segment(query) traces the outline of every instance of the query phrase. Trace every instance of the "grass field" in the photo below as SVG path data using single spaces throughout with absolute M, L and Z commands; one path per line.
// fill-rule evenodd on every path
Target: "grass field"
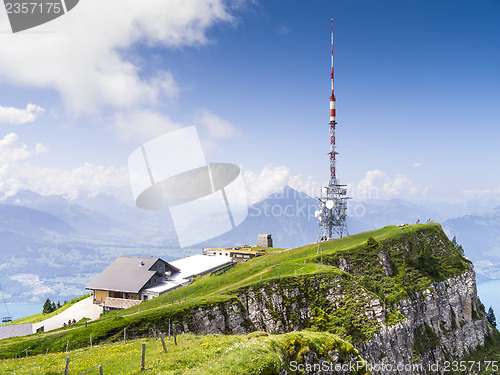
M 357 352 L 350 344 L 331 334 L 316 332 L 297 332 L 281 335 L 269 335 L 257 332 L 248 335 L 238 336 L 211 335 L 199 336 L 191 335 L 177 336 L 177 347 L 172 338 L 165 338 L 167 350 L 165 354 L 160 339 L 144 339 L 100 345 L 89 348 L 79 349 L 65 353 L 56 353 L 17 359 L 0 360 L 0 373 L 7 374 L 51 375 L 64 373 L 67 358 L 69 357 L 69 374 L 97 374 L 100 364 L 104 374 L 215 374 L 219 375 L 242 374 L 278 374 L 282 368 L 287 368 L 287 363 L 291 360 L 302 361 L 302 356 L 311 351 L 326 357 L 330 351 L 337 350 L 342 358 L 362 361 Z M 142 343 L 146 343 L 145 370 L 141 372 Z M 359 373 L 364 374 L 364 370 L 360 369 Z

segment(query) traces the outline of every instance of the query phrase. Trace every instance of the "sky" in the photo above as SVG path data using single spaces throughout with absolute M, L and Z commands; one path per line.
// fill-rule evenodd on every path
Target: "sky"
M 0 198 L 28 188 L 41 194 L 63 194 L 73 198 L 82 192 L 107 192 L 133 203 L 127 168 L 128 155 L 149 140 L 185 126 L 196 125 L 207 162 L 229 162 L 241 166 L 250 204 L 288 185 L 314 196 L 329 178 L 330 18 L 335 22 L 335 90 L 337 105 L 338 178 L 349 187 L 349 195 L 358 199 L 371 198 L 461 202 L 477 198 L 500 199 L 500 177 L 496 166 L 500 164 L 500 0 L 465 1 L 461 0 L 351 0 L 347 1 L 209 0 L 82 0 L 70 13 L 36 28 L 12 34 L 5 9 L 0 9 Z

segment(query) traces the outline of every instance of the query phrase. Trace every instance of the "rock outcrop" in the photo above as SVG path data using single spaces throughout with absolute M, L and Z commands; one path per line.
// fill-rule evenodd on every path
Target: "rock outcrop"
M 438 257 L 445 257 L 450 245 L 443 233 L 421 233 L 410 236 L 407 241 L 394 242 L 373 248 L 370 260 L 364 262 L 351 253 L 330 259 L 330 264 L 337 266 L 337 271 L 318 274 L 277 279 L 252 285 L 235 291 L 230 300 L 198 306 L 177 317 L 179 330 L 201 334 L 214 333 L 243 334 L 255 331 L 264 331 L 270 333 L 282 333 L 307 329 L 332 332 L 356 345 L 360 355 L 371 365 L 373 374 L 445 374 L 445 362 L 466 358 L 486 345 L 487 337 L 493 335 L 495 328 L 487 321 L 484 308 L 478 300 L 473 265 L 459 256 L 447 261 L 451 265 L 449 269 L 430 266 L 429 275 L 433 272 L 442 279 L 430 282 L 423 289 L 419 283 L 420 290 L 411 289 L 406 274 L 402 274 L 400 265 L 404 263 L 425 274 L 427 266 Z M 398 298 L 386 299 L 365 276 L 369 272 L 373 277 L 394 279 L 394 286 L 404 288 Z M 442 278 L 442 272 L 455 272 L 454 276 Z

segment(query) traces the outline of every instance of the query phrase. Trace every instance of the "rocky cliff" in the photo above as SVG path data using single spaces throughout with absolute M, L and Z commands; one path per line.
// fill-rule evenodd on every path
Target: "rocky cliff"
M 478 301 L 473 266 L 455 250 L 439 227 L 434 226 L 406 233 L 398 238 L 379 242 L 371 237 L 364 245 L 318 256 L 315 260 L 322 273 L 275 279 L 235 290 L 230 300 L 217 303 L 210 303 L 176 313 L 175 318 L 179 321 L 178 330 L 203 334 L 210 333 L 224 333 L 241 334 L 253 331 L 264 331 L 270 333 L 282 333 L 307 329 L 331 332 L 354 344 L 363 358 L 370 364 L 372 373 L 424 374 L 453 373 L 449 361 L 470 359 L 474 355 L 495 344 L 496 331 L 487 320 L 484 308 Z M 456 373 L 480 373 L 478 365 L 464 372 L 459 369 Z

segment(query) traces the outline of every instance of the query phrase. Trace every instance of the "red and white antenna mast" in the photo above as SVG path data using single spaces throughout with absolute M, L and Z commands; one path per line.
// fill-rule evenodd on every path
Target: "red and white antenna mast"
M 317 242 L 328 240 L 332 239 L 334 233 L 341 237 L 348 234 L 346 221 L 347 217 L 347 192 L 346 185 L 341 185 L 336 175 L 336 142 L 336 101 L 334 91 L 334 40 L 333 17 L 331 20 L 331 71 L 330 75 L 331 83 L 330 108 L 330 152 L 328 153 L 330 158 L 330 179 L 328 184 L 324 189 L 324 194 L 319 198 L 320 204 L 319 210 L 315 213 L 319 221 L 319 228 Z
M 333 17 L 331 20 L 331 74 L 330 72 L 331 80 L 331 85 L 330 108 L 330 167 L 331 179 L 336 181 L 336 155 L 337 153 L 335 149 L 336 143 L 335 135 L 336 127 L 336 105 L 334 91 L 334 38 L 333 21 Z

